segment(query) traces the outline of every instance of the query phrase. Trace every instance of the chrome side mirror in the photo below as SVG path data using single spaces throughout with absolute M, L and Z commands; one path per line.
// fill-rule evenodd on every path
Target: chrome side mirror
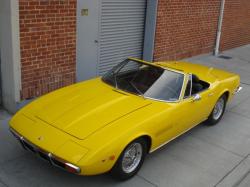
M 195 94 L 192 99 L 193 102 L 201 100 L 201 98 L 200 94 Z

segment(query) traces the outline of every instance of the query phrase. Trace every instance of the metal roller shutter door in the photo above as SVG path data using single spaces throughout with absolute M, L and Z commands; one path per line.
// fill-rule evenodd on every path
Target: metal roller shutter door
M 102 75 L 110 69 L 115 65 L 128 57 L 142 58 L 144 37 L 145 16 L 146 10 L 146 0 L 102 0 L 101 7 L 100 27 L 99 42 L 99 62 L 98 67 L 99 75 Z

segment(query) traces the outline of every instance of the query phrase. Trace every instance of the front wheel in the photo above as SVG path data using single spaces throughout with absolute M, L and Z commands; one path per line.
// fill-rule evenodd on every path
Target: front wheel
M 218 100 L 215 105 L 213 110 L 206 121 L 206 124 L 209 125 L 214 125 L 218 123 L 221 119 L 224 113 L 226 106 L 227 99 L 226 95 L 222 95 Z
M 135 140 L 128 145 L 121 154 L 119 158 L 114 166 L 111 171 L 111 175 L 116 179 L 121 180 L 126 180 L 134 176 L 139 170 L 143 163 L 145 156 L 147 152 L 147 146 L 146 141 L 144 141 L 144 139 L 139 139 Z

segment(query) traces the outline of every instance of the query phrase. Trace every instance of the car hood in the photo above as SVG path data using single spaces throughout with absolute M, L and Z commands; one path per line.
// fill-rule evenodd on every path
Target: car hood
M 26 107 L 23 112 L 27 115 L 30 115 L 43 121 L 79 139 L 84 139 L 102 128 L 139 109 L 151 104 L 151 102 L 140 97 L 122 92 L 111 87 L 102 82 L 100 79 L 95 79 L 70 86 L 51 93 L 38 99 Z

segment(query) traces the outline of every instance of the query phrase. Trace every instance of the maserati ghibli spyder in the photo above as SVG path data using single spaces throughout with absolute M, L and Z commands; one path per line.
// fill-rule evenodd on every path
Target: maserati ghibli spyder
M 161 62 L 151 63 L 135 59 L 129 58 L 114 67 L 103 76 L 62 88 L 39 98 L 32 102 L 16 113 L 10 122 L 10 130 L 24 148 L 36 154 L 53 165 L 73 173 L 81 175 L 94 175 L 108 172 L 118 179 L 125 180 L 135 175 L 142 166 L 145 156 L 199 124 L 203 122 L 208 125 L 215 125 L 221 120 L 227 103 L 232 100 L 233 96 L 241 90 L 239 75 L 210 67 L 184 62 Z

